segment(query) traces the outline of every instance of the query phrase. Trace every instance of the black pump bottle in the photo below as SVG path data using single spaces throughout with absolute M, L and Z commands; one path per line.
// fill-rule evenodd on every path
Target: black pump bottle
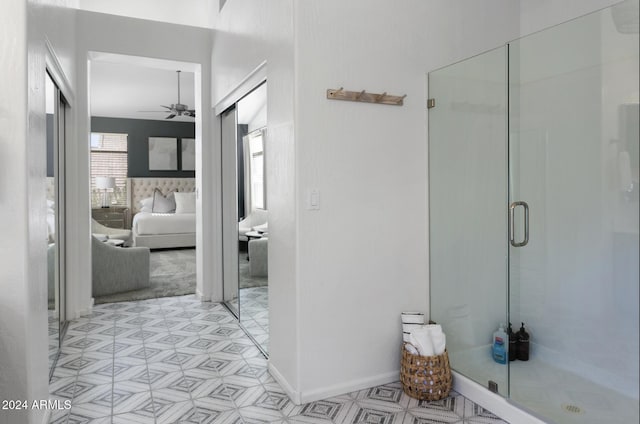
M 517 359 L 523 361 L 529 361 L 530 341 L 530 335 L 526 331 L 524 327 L 524 322 L 522 325 L 518 333 L 519 341 L 517 348 Z

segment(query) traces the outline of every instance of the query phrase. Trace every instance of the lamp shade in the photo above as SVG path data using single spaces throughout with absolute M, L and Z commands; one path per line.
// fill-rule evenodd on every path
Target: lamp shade
M 115 178 L 113 177 L 97 177 L 96 176 L 95 181 L 96 188 L 101 189 L 110 189 L 115 187 Z

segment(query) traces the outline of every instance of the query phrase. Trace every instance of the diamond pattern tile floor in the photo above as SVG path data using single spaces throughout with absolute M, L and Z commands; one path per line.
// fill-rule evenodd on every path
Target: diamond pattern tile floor
M 294 405 L 267 371 L 267 361 L 221 304 L 201 303 L 193 295 L 131 302 L 96 305 L 91 316 L 70 322 L 50 387 L 51 398 L 71 401 L 71 409 L 54 410 L 50 423 L 133 424 L 195 423 L 202 424 L 304 423 L 313 424 L 363 423 L 372 424 L 478 423 L 503 424 L 502 420 L 460 395 L 452 392 L 449 398 L 436 402 L 422 402 L 404 395 L 400 383 L 393 383 L 303 405 Z

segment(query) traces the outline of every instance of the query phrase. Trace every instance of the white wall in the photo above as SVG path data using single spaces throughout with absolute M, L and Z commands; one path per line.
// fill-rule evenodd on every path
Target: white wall
M 1 266 L 0 289 L 3 294 L 0 298 L 0 399 L 22 399 L 35 400 L 48 398 L 48 362 L 47 303 L 45 197 L 46 144 L 45 127 L 45 67 L 48 55 L 44 39 L 48 39 L 60 65 L 58 69 L 67 97 L 73 97 L 74 29 L 74 12 L 64 8 L 66 1 L 30 1 L 12 0 L 4 3 L 0 24 L 2 34 L 0 38 L 0 90 L 12 103 L 11 107 L 4 107 L 0 113 L 0 168 L 2 172 L 0 179 L 0 205 L 2 209 L 1 231 L 11 242 L 0 247 Z M 41 410 L 19 411 L 3 411 L 0 415 L 0 423 L 40 423 L 46 412 Z
M 524 0 L 520 0 L 520 35 L 523 36 L 567 21 L 586 14 L 621 2 L 621 0 L 540 0 L 534 1 Z
M 219 237 L 211 236 L 217 234 L 217 208 L 219 192 L 218 169 L 211 163 L 216 163 L 219 149 L 211 138 L 211 119 L 208 110 L 210 103 L 210 67 L 211 31 L 206 29 L 123 17 L 77 10 L 77 76 L 78 86 L 77 95 L 78 131 L 77 144 L 71 148 L 75 155 L 74 166 L 67 180 L 74 183 L 74 187 L 67 187 L 68 192 L 72 190 L 76 195 L 74 204 L 69 205 L 68 212 L 72 209 L 75 235 L 69 237 L 78 248 L 75 271 L 79 277 L 74 285 L 69 313 L 78 316 L 91 308 L 90 233 L 89 168 L 88 141 L 89 135 L 88 71 L 87 62 L 90 52 L 103 52 L 192 63 L 201 68 L 195 77 L 195 104 L 201 112 L 196 119 L 196 134 L 198 158 L 196 177 L 199 190 L 197 225 L 200 230 L 197 235 L 198 292 L 204 300 L 212 300 L 213 286 L 220 281 L 220 267 L 217 262 L 219 257 Z
M 270 220 L 269 225 L 269 296 L 270 320 L 270 364 L 282 377 L 286 388 L 294 396 L 292 387 L 298 388 L 298 315 L 296 265 L 296 169 L 294 135 L 293 11 L 295 3 L 291 0 L 229 0 L 221 13 L 214 16 L 214 41 L 212 53 L 212 76 L 213 104 L 238 99 L 233 90 L 240 85 L 244 78 L 266 61 L 268 122 L 267 126 L 266 173 Z M 219 138 L 219 131 L 214 130 L 215 136 Z
M 14 0 L 4 4 L 3 12 L 0 16 L 0 89 L 3 95 L 13 99 L 14 108 L 3 108 L 0 114 L 0 167 L 2 174 L 0 181 L 0 204 L 3 211 L 0 227 L 4 235 L 15 242 L 1 245 L 0 252 L 2 263 L 0 270 L 0 285 L 3 295 L 0 300 L 0 399 L 11 399 L 15 397 L 26 397 L 31 394 L 33 387 L 24 377 L 27 371 L 27 365 L 24 353 L 27 349 L 27 323 L 24 319 L 27 314 L 28 291 L 32 283 L 29 279 L 27 264 L 29 258 L 27 253 L 28 243 L 28 211 L 25 193 L 27 177 L 25 168 L 26 164 L 26 125 L 27 121 L 25 88 L 27 84 L 26 60 L 26 4 L 20 0 Z M 10 416 L 4 413 L 0 417 L 0 422 L 9 424 Z
M 214 0 L 137 0 L 133 1 L 129 0 L 77 0 L 79 8 L 88 11 L 156 21 L 209 28 L 211 23 L 209 17 L 212 8 L 217 8 L 218 2 Z

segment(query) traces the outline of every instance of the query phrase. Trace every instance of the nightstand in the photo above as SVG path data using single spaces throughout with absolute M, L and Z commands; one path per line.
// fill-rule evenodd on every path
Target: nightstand
M 107 208 L 92 208 L 92 218 L 101 224 L 107 227 L 112 228 L 124 229 L 129 227 L 129 209 L 126 207 L 111 207 Z

